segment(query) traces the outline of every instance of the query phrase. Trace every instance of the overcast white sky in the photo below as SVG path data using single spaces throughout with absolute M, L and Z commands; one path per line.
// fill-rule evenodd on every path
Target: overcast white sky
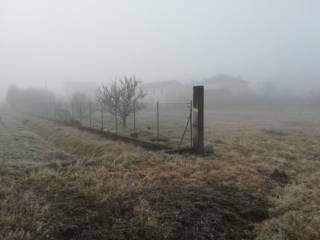
M 196 80 L 219 73 L 238 75 L 253 82 L 264 81 L 272 81 L 297 87 L 301 86 L 312 88 L 320 85 L 319 65 L 320 61 L 320 0 L 157 0 L 0 0 L 0 87 L 3 91 L 11 83 L 44 86 L 46 81 L 48 85 L 67 80 L 93 81 L 98 82 L 110 80 L 119 75 L 134 74 L 145 81 L 167 80 L 171 79 L 184 80 Z

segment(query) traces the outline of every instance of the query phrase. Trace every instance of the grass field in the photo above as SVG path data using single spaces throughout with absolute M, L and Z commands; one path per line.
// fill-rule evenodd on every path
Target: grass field
M 273 239 L 300 239 L 305 240 L 320 239 L 320 128 L 320 124 L 310 121 L 291 120 L 274 122 L 263 117 L 269 123 L 259 125 L 248 116 L 235 120 L 224 115 L 215 115 L 216 119 L 207 119 L 206 140 L 215 146 L 215 155 L 205 157 L 186 155 L 170 155 L 160 152 L 153 152 L 128 144 L 111 141 L 87 132 L 40 119 L 2 110 L 0 117 L 0 239 L 8 240 L 19 239 L 254 239 L 262 240 Z

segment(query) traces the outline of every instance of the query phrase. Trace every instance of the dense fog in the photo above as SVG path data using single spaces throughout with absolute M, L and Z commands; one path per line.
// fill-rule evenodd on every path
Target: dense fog
M 152 1 L 142 0 L 138 2 L 127 0 L 116 1 L 60 0 L 55 1 L 45 0 L 1 0 L 0 5 L 0 99 L 4 101 L 7 88 L 12 85 L 24 88 L 32 87 L 36 88 L 49 89 L 59 96 L 67 98 L 74 92 L 82 90 L 91 92 L 102 83 L 107 84 L 117 78 L 135 74 L 137 78 L 146 83 L 154 82 L 177 81 L 186 87 L 202 83 L 207 79 L 223 75 L 242 79 L 248 82 L 250 90 L 249 97 L 253 94 L 270 97 L 274 93 L 274 99 L 284 98 L 289 99 L 313 98 L 318 95 L 320 87 L 320 75 L 317 67 L 320 57 L 319 1 L 285 0 L 281 1 L 271 0 L 256 1 L 248 0 L 238 1 L 234 0 L 220 1 L 205 0 L 201 1 L 166 0 L 162 1 Z

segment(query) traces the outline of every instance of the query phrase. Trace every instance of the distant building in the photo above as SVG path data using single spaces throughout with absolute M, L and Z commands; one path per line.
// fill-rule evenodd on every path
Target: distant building
M 250 91 L 249 84 L 248 82 L 239 77 L 234 77 L 226 75 L 216 75 L 216 76 L 209 78 L 204 79 L 203 81 L 203 85 L 204 85 L 206 90 L 223 91 L 227 91 L 233 93 L 244 93 Z
M 157 102 L 157 101 L 165 103 L 166 102 L 178 101 L 179 100 L 183 97 L 185 89 L 185 86 L 179 82 L 175 80 L 171 80 L 173 81 L 165 81 L 157 82 L 143 83 L 142 88 L 147 94 L 146 98 L 145 96 L 145 101 L 152 102 Z

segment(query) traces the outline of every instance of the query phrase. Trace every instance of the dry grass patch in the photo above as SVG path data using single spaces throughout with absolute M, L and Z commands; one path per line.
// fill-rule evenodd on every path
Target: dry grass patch
M 38 135 L 59 152 L 69 154 L 76 162 L 55 170 L 45 168 L 20 178 L 18 187 L 28 189 L 29 193 L 41 196 L 39 201 L 45 198 L 43 208 L 48 210 L 53 217 L 49 219 L 54 227 L 50 229 L 50 235 L 58 239 L 124 239 L 134 236 L 139 239 L 193 239 L 196 233 L 202 233 L 216 239 L 250 239 L 254 237 L 252 224 L 257 221 L 253 218 L 257 204 L 265 210 L 267 206 L 264 200 L 269 199 L 271 219 L 255 226 L 258 239 L 319 239 L 319 193 L 320 143 L 316 132 L 290 130 L 240 129 L 235 127 L 225 128 L 213 128 L 207 132 L 208 141 L 215 145 L 216 155 L 208 157 L 171 155 L 147 151 L 129 144 L 110 141 L 90 133 L 80 131 L 71 127 L 60 126 L 50 122 L 30 118 L 23 126 Z M 272 174 L 277 170 L 285 173 L 290 181 L 283 183 L 278 181 Z M 31 214 L 36 222 L 41 223 L 40 216 Z M 28 229 L 19 223 L 14 229 Z M 22 192 L 12 196 L 13 200 L 21 196 Z M 62 160 L 58 154 L 53 156 L 49 162 L 56 158 Z M 236 229 L 236 233 L 231 233 L 229 229 Z M 251 214 L 243 214 L 247 209 Z M 258 203 L 252 207 L 251 202 Z M 232 222 L 233 217 L 238 220 Z M 197 224 L 202 221 L 204 225 Z
M 0 190 L 0 238 L 4 240 L 29 239 L 44 239 L 49 231 L 47 231 L 51 216 L 49 209 L 49 205 L 44 197 L 31 190 L 27 189 L 17 181 L 12 181 L 12 179 L 5 179 L 1 177 Z

